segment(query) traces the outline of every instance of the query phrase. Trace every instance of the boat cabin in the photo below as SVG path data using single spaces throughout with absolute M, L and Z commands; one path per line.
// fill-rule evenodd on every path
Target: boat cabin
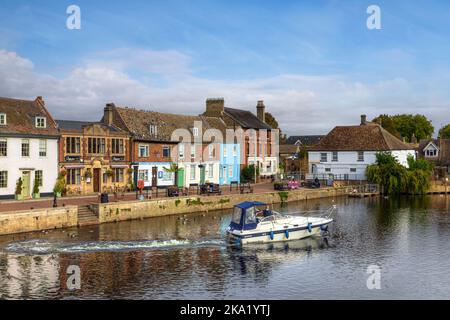
M 268 209 L 268 205 L 266 203 L 258 202 L 243 202 L 235 206 L 230 227 L 231 230 L 251 230 L 256 228 L 261 218 L 265 218 L 273 215 L 272 211 Z

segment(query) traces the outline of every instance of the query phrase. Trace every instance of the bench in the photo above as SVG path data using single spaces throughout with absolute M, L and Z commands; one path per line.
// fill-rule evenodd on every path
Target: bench
M 219 184 L 214 184 L 210 183 L 212 184 L 207 184 L 201 185 L 200 190 L 200 194 L 207 194 L 208 196 L 211 194 L 217 194 L 221 195 L 222 192 Z
M 253 193 L 253 188 L 250 183 L 242 183 L 240 186 L 240 192 L 241 194 L 248 193 Z
M 188 193 L 190 195 L 193 188 L 195 190 L 195 194 L 199 194 L 199 184 L 197 183 L 193 183 L 195 184 L 189 184 Z
M 233 186 L 235 186 L 237 191 L 238 189 L 239 191 L 239 182 L 237 181 L 231 181 L 230 184 L 230 193 L 233 189 Z

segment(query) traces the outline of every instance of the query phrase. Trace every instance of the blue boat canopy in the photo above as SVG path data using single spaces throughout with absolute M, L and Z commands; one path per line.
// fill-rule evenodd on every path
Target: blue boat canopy
M 253 201 L 255 202 L 246 201 L 248 202 L 243 202 L 237 205 L 235 205 L 231 223 L 230 224 L 230 229 L 241 230 L 247 230 L 256 229 L 258 221 L 256 215 L 257 211 L 256 206 L 267 206 L 266 203 L 259 202 Z
M 268 204 L 260 202 L 253 201 L 255 202 L 247 201 L 245 202 L 240 203 L 235 206 L 236 207 L 243 209 L 247 209 L 256 206 L 265 206 Z

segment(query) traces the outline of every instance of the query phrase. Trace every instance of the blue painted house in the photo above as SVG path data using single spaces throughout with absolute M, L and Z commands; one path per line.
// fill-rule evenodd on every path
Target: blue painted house
M 240 182 L 240 144 L 221 144 L 220 157 L 220 167 L 219 184 L 222 185 L 230 184 L 230 182 Z

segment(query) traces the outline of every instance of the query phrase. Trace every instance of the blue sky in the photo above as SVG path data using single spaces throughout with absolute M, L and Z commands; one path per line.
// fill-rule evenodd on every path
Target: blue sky
M 16 1 L 2 0 L 0 7 L 0 95 L 21 98 L 44 97 L 50 110 L 59 118 L 73 118 L 89 120 L 100 115 L 103 105 L 108 102 L 156 110 L 197 114 L 203 111 L 206 97 L 224 97 L 228 106 L 254 110 L 257 100 L 264 99 L 267 109 L 277 117 L 285 132 L 292 134 L 326 134 L 334 125 L 357 123 L 361 112 L 372 118 L 381 113 L 423 113 L 432 119 L 436 128 L 450 121 L 450 41 L 450 1 L 324 1 L 194 1 Z M 81 9 L 81 30 L 67 30 L 66 25 L 66 7 L 76 3 Z M 367 6 L 375 4 L 381 8 L 382 30 L 366 29 Z

